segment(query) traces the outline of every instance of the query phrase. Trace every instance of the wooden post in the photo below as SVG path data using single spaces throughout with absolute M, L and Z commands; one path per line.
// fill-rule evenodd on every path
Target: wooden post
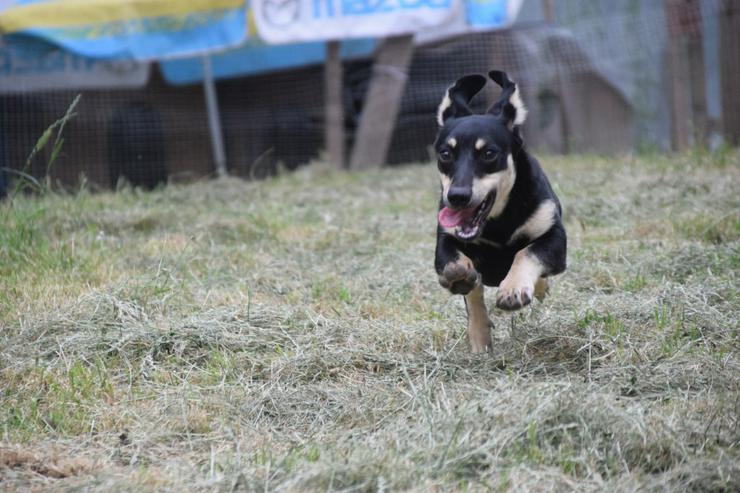
M 560 130 L 561 136 L 561 150 L 563 154 L 569 154 L 571 141 L 569 125 L 569 119 L 568 108 L 566 102 L 563 80 L 564 78 L 561 72 L 560 64 L 555 64 L 555 91 L 557 95 L 559 105 L 561 120 Z M 553 24 L 555 20 L 553 6 L 551 0 L 542 0 L 543 17 L 548 23 Z M 570 76 L 573 78 L 576 76 Z
M 689 148 L 689 93 L 688 82 L 689 72 L 685 46 L 681 39 L 674 39 L 669 42 L 668 52 L 669 60 L 668 66 L 670 77 L 671 127 L 671 141 L 673 150 L 680 151 Z
M 350 168 L 357 169 L 382 167 L 385 163 L 401 101 L 408 76 L 407 72 L 413 52 L 413 35 L 403 35 L 384 39 L 378 48 L 369 87 L 365 100 L 350 160 Z
M 342 97 L 342 66 L 340 52 L 340 42 L 335 40 L 327 42 L 326 51 L 326 57 L 324 69 L 325 124 L 325 143 L 328 159 L 334 168 L 344 169 L 344 115 Z
M 720 51 L 722 122 L 724 136 L 727 142 L 733 145 L 740 145 L 740 91 L 738 87 L 738 80 L 740 76 L 740 40 L 740 4 L 735 0 L 723 0 L 720 11 Z
M 672 143 L 674 150 L 684 150 L 690 146 L 705 142 L 707 133 L 707 113 L 705 71 L 703 52 L 701 11 L 699 0 L 666 0 L 665 4 L 668 33 L 668 65 L 671 77 Z
M 544 18 L 548 23 L 552 23 L 554 19 L 553 9 L 552 4 L 552 0 L 542 0 L 541 4 Z
M 691 107 L 692 121 L 694 144 L 706 145 L 709 132 L 709 123 L 706 93 L 706 78 L 703 47 L 701 34 L 698 38 L 690 39 L 688 47 L 688 61 L 690 69 Z
M 681 17 L 683 5 L 677 0 L 665 0 L 666 19 L 668 35 L 667 56 L 667 66 L 670 80 L 669 85 L 669 98 L 671 110 L 671 148 L 677 152 L 689 148 L 689 120 L 690 116 L 689 103 L 690 94 L 689 81 L 689 71 L 686 42 L 681 23 Z

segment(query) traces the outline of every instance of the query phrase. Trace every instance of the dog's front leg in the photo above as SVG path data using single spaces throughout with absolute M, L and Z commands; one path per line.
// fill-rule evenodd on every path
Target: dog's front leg
M 468 319 L 467 333 L 471 349 L 473 353 L 479 353 L 490 352 L 492 347 L 491 333 L 490 331 L 493 326 L 488 314 L 484 299 L 484 288 L 483 284 L 479 282 L 474 289 L 464 296 L 467 311 Z
M 543 277 L 560 273 L 565 270 L 566 260 L 566 236 L 563 228 L 559 221 L 552 226 L 553 227 L 526 247 L 516 253 L 513 263 L 507 275 L 500 284 L 496 299 L 497 307 L 507 310 L 515 310 L 527 305 L 532 301 L 533 295 L 543 296 L 548 287 Z
M 480 275 L 475 268 L 471 259 L 464 254 L 458 249 L 456 240 L 447 234 L 440 232 L 437 238 L 437 243 L 435 255 L 435 269 L 439 277 L 438 278 L 440 284 L 454 294 L 461 294 L 465 295 L 471 292 L 480 281 Z
M 468 318 L 467 332 L 472 352 L 477 353 L 491 351 L 491 337 L 490 330 L 492 326 L 489 318 L 484 299 L 484 288 L 481 281 L 481 276 L 477 271 L 471 259 L 458 250 L 455 240 L 441 232 L 438 236 L 435 260 L 435 267 L 438 274 L 440 284 L 454 294 L 464 294 Z

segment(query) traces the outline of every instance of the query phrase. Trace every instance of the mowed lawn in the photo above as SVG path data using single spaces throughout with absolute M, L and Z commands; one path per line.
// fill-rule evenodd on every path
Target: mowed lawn
M 0 204 L 0 490 L 7 491 L 595 491 L 738 491 L 740 472 L 740 367 L 738 338 L 740 249 L 740 154 L 697 152 L 683 155 L 612 158 L 544 156 L 543 163 L 563 203 L 569 240 L 569 270 L 554 280 L 549 298 L 514 314 L 491 310 L 496 327 L 493 354 L 472 356 L 466 347 L 464 302 L 440 288 L 432 265 L 439 174 L 431 164 L 359 173 L 334 173 L 320 163 L 267 181 L 216 180 L 141 192 L 26 195 Z

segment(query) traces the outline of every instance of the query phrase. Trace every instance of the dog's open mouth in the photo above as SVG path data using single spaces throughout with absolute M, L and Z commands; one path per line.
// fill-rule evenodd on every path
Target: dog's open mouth
M 470 240 L 478 236 L 482 230 L 482 226 L 486 219 L 493 205 L 497 191 L 494 190 L 477 206 L 465 209 L 454 209 L 447 207 L 443 207 L 438 214 L 438 220 L 440 225 L 445 228 L 454 230 L 455 236 L 462 240 Z

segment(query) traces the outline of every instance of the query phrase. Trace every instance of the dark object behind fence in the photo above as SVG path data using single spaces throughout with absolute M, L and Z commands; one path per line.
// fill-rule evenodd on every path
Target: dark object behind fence
M 123 105 L 116 110 L 111 119 L 108 130 L 108 158 L 110 185 L 114 189 L 120 179 L 124 178 L 132 185 L 151 189 L 167 181 L 167 172 L 162 119 L 160 114 L 150 104 L 138 101 Z

